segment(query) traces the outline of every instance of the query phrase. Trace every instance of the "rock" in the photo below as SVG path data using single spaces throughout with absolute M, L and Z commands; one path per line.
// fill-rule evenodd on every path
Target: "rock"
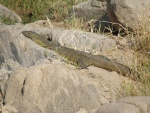
M 106 36 L 92 33 L 88 32 L 84 32 L 76 30 L 55 30 L 52 35 L 52 40 L 53 40 L 60 43 L 61 45 L 72 48 L 82 51 L 84 51 L 92 53 L 99 53 L 103 51 L 112 50 L 110 49 L 115 48 L 116 44 L 116 42 L 112 39 L 111 39 Z
M 138 97 L 127 97 L 119 99 L 118 102 L 123 103 L 131 104 L 139 108 L 140 112 L 145 113 L 150 113 L 150 96 L 140 96 Z
M 123 46 L 117 44 L 118 40 L 114 40 L 116 39 L 116 37 L 113 39 L 107 36 L 94 33 L 86 32 L 75 30 L 70 30 L 55 28 L 52 29 L 48 27 L 37 27 L 41 25 L 36 25 L 36 21 L 33 26 L 33 24 L 21 25 L 2 26 L 10 30 L 14 29 L 13 30 L 16 34 L 20 35 L 22 31 L 33 31 L 38 33 L 46 37 L 49 37 L 53 41 L 59 43 L 63 46 L 70 48 L 71 48 L 82 51 L 91 53 L 97 55 L 103 55 L 111 59 L 115 59 L 116 61 L 124 64 L 130 66 L 132 66 L 135 60 L 132 60 L 136 58 L 136 57 L 131 50 L 125 51 L 123 50 L 125 49 L 117 49 L 118 46 L 122 46 L 120 48 Z M 36 26 L 36 28 L 34 27 Z M 125 48 L 124 46 L 123 48 Z
M 5 105 L 7 106 L 2 107 L 2 113 L 18 113 L 18 112 L 15 108 L 10 105 Z
M 140 113 L 140 111 L 136 106 L 128 104 L 122 103 L 111 103 L 113 104 L 108 104 L 101 107 L 100 107 L 98 111 L 95 112 L 97 113 Z
M 9 29 L 5 27 L 1 27 L 0 32 L 0 48 L 1 46 L 0 53 L 1 53 L 0 58 L 2 63 L 0 63 L 2 68 L 2 65 L 5 66 L 6 69 L 11 70 L 15 69 L 15 67 L 18 67 L 20 65 L 28 67 L 35 64 L 35 62 L 43 58 L 45 58 L 53 55 L 54 52 L 51 51 L 47 49 L 41 47 L 37 45 L 33 42 L 22 35 L 20 34 L 15 33 L 15 31 L 9 30 Z M 14 63 L 12 62 L 14 61 L 19 63 L 20 64 Z
M 55 113 L 75 113 L 81 110 L 81 106 L 86 111 L 90 111 L 98 108 L 100 104 L 99 103 L 93 92 L 87 88 L 84 82 L 76 72 L 71 69 L 64 67 L 57 63 L 46 63 L 44 64 L 40 64 L 30 68 L 28 70 L 24 68 L 18 70 L 13 73 L 10 78 L 8 82 L 8 85 L 5 98 L 5 103 L 15 108 L 18 112 L 23 113 L 50 113 L 48 112 Z
M 2 68 L 4 68 L 10 71 L 14 71 L 14 70 L 18 69 L 18 67 L 22 66 L 17 62 L 12 59 L 6 59 L 2 65 Z
M 17 103 L 13 105 L 15 106 L 10 105 L 15 101 L 13 100 L 19 100 L 17 99 L 21 96 L 22 90 L 21 91 L 22 87 L 22 86 L 24 82 L 25 78 L 27 75 L 26 73 L 27 69 L 23 67 L 19 67 L 21 68 L 17 68 L 19 69 L 15 71 L 17 72 L 12 73 L 16 76 L 11 75 L 16 78 L 15 80 L 10 77 L 9 79 L 10 83 L 14 83 L 10 85 L 12 85 L 14 89 L 8 89 L 11 87 L 7 85 L 7 88 L 5 98 L 7 94 L 7 100 L 4 100 L 5 103 L 9 103 L 7 102 L 8 99 L 12 100 L 10 101 L 9 102 L 10 103 L 2 107 L 2 110 L 6 111 L 6 113 L 8 112 L 9 113 L 13 113 L 11 112 L 17 111 L 17 113 L 18 113 L 18 110 L 16 109 L 17 107 Z M 13 93 L 14 93 L 13 91 L 19 92 L 14 95 Z M 9 97 L 8 95 L 9 92 Z M 7 91 L 8 90 L 10 91 Z M 15 96 L 12 96 L 13 95 Z
M 75 113 L 88 113 L 88 111 L 86 111 L 86 110 L 81 108 L 78 112 Z
M 9 71 L 4 68 L 1 68 L 0 71 L 0 84 L 2 80 L 4 80 L 8 79 L 12 71 Z
M 35 28 L 36 25 L 30 24 L 29 26 L 29 24 L 24 26 L 23 25 L 17 26 L 13 25 L 8 27 L 10 28 L 7 29 L 13 29 L 19 33 L 23 31 L 29 30 L 34 31 L 38 33 L 47 37 L 47 36 L 49 37 L 54 41 L 60 44 L 60 45 L 75 49 L 82 51 L 84 51 L 92 53 L 101 53 L 102 51 L 106 51 L 114 49 L 116 46 L 116 41 L 106 36 L 94 33 L 86 32 L 75 30 L 69 30 L 56 28 L 54 29 L 43 27 Z
M 17 70 L 22 67 L 29 67 L 35 64 L 35 62 L 36 62 L 42 59 L 47 58 L 47 59 L 55 54 L 54 53 L 54 52 L 50 50 L 43 48 L 39 46 L 30 40 L 24 37 L 23 35 L 15 33 L 15 31 L 11 31 L 13 30 L 7 28 L 3 26 L 0 30 L 0 79 L 0 87 L 3 98 L 4 97 L 6 89 L 5 87 L 6 87 L 7 82 L 8 78 L 12 71 Z M 60 59 L 61 61 L 61 58 L 56 55 L 54 56 L 57 56 L 52 58 Z
M 0 53 L 0 68 L 1 66 L 4 61 L 4 57 L 2 53 Z
M 117 102 L 104 105 L 97 110 L 96 113 L 105 113 L 103 112 L 108 113 L 150 113 L 149 109 L 150 107 L 150 96 L 139 96 L 135 97 L 128 97 L 120 98 Z
M 84 2 L 83 2 L 79 4 L 73 6 L 72 10 L 72 14 L 73 14 L 78 17 L 82 18 L 86 21 L 88 21 L 92 19 L 98 19 L 102 17 L 106 12 L 106 2 L 101 0 L 89 0 Z
M 14 22 L 21 23 L 22 21 L 22 20 L 19 15 L 18 15 L 14 12 L 12 11 L 0 4 L 0 18 L 9 18 Z
M 7 84 L 7 81 L 11 73 L 12 72 L 7 70 L 3 68 L 1 69 L 0 70 L 0 102 L 2 105 L 3 101 L 3 100 L 5 96 Z
M 136 29 L 139 25 L 142 26 L 141 23 L 147 22 L 145 24 L 149 23 L 147 21 L 149 17 L 150 11 L 149 7 L 150 1 L 148 0 L 141 0 L 137 2 L 137 0 L 120 0 L 122 1 L 118 0 L 107 0 L 107 13 L 111 22 L 118 23 L 124 26 L 124 27 L 133 28 L 131 29 Z

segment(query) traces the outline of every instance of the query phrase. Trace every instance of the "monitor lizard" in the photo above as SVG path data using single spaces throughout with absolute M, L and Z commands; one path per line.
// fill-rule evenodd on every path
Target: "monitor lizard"
M 120 74 L 124 76 L 127 76 L 133 79 L 136 79 L 140 77 L 140 74 L 137 72 L 122 64 L 117 62 L 112 61 L 114 60 L 109 59 L 102 55 L 95 55 L 85 52 L 77 50 L 62 46 L 51 41 L 46 40 L 45 37 L 35 32 L 31 31 L 23 31 L 22 34 L 27 37 L 34 41 L 35 42 L 39 45 L 46 48 L 50 49 L 54 51 L 58 54 L 64 58 L 68 61 L 75 65 L 79 68 L 82 69 L 87 68 L 87 67 L 92 65 L 96 67 L 102 68 L 108 70 L 115 71 Z

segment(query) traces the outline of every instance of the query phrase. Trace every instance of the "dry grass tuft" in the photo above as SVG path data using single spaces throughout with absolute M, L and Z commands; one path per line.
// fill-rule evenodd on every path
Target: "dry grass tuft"
M 141 75 L 141 77 L 139 81 L 135 83 L 136 82 L 130 83 L 123 83 L 122 86 L 122 90 L 121 92 L 122 96 L 129 96 L 146 95 L 150 95 L 150 16 L 146 15 L 146 18 L 144 15 L 143 18 L 140 23 L 141 24 L 137 24 L 136 30 L 135 28 L 130 34 L 127 35 L 132 39 L 134 39 L 134 49 L 137 55 L 137 63 L 136 67 L 140 73 Z

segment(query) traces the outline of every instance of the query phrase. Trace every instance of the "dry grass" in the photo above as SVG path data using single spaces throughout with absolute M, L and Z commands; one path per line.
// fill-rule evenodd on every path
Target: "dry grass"
M 150 19 L 147 14 L 145 19 L 145 15 L 141 21 L 139 25 L 138 23 L 136 28 L 132 33 L 128 34 L 128 38 L 129 37 L 133 39 L 134 39 L 134 49 L 137 55 L 137 63 L 136 67 L 140 73 L 141 74 L 141 78 L 137 82 L 127 83 L 123 82 L 122 86 L 122 90 L 121 92 L 122 96 L 129 96 L 146 95 L 150 95 Z

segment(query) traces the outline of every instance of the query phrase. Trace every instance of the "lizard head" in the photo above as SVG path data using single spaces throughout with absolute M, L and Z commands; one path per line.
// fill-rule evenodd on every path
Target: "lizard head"
M 27 37 L 31 39 L 32 39 L 32 31 L 22 31 L 22 34 Z
M 29 38 L 35 42 L 39 45 L 43 47 L 46 47 L 47 46 L 47 42 L 49 42 L 43 37 L 39 34 L 35 32 L 31 31 L 23 31 L 22 34 L 28 38 Z

